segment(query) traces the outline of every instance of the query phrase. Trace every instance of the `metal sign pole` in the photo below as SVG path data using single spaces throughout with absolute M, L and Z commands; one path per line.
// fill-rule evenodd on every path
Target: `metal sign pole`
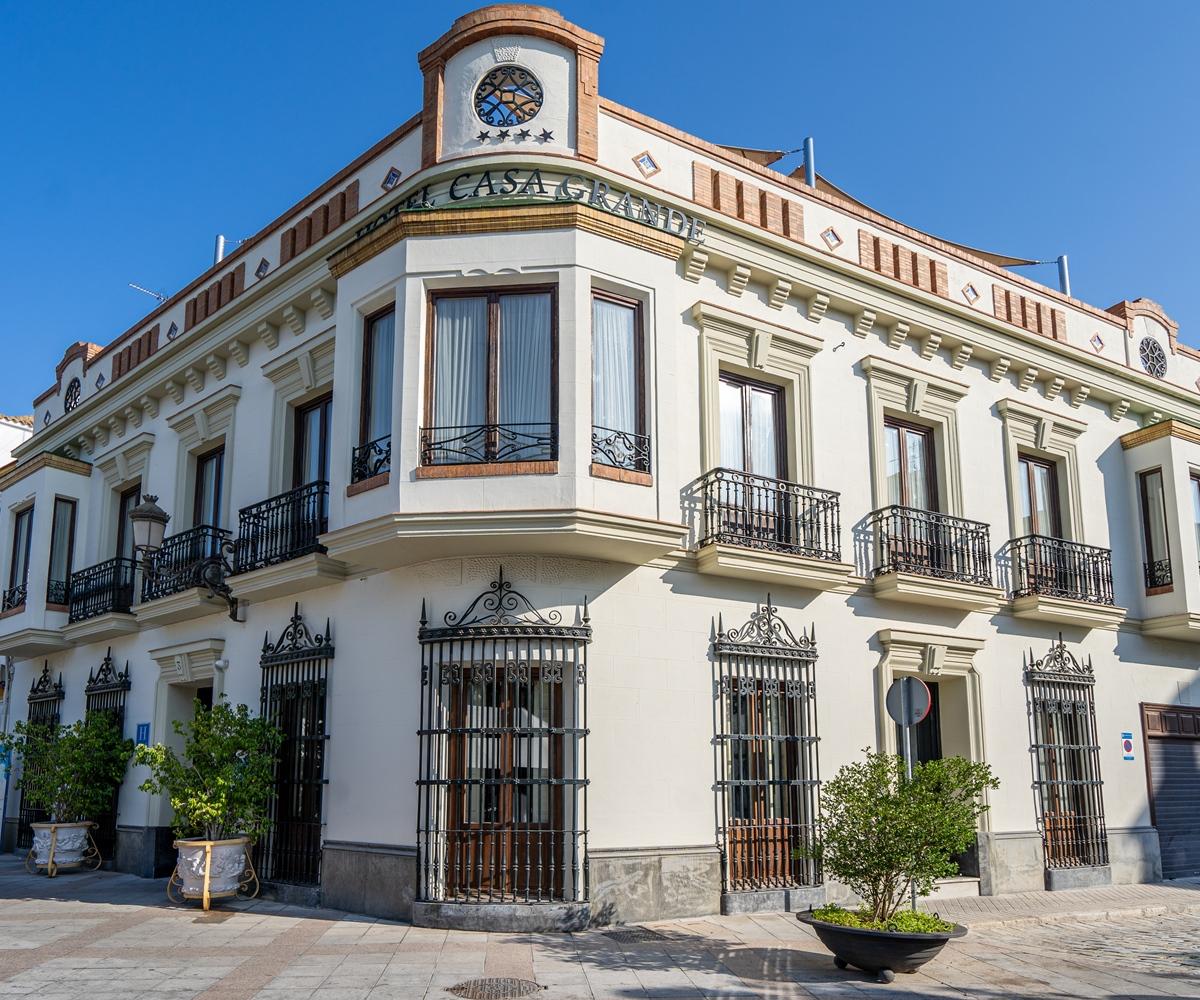
M 911 782 L 913 774 L 912 745 L 912 727 L 909 723 L 903 726 L 905 772 L 907 781 Z M 910 685 L 904 684 L 901 690 L 902 712 L 906 720 L 911 718 L 911 708 Z M 915 913 L 917 906 L 915 883 L 910 882 L 910 896 L 911 908 Z

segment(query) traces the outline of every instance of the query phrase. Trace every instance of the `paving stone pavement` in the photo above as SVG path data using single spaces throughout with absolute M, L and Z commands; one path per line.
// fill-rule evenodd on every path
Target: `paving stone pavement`
M 204 914 L 197 906 L 174 906 L 164 898 L 164 882 L 108 873 L 65 873 L 53 880 L 25 874 L 12 856 L 0 856 L 0 996 L 62 1000 L 453 1000 L 446 988 L 475 977 L 513 977 L 533 980 L 543 987 L 531 1000 L 629 1000 L 633 998 L 880 998 L 892 996 L 952 998 L 1049 997 L 1200 997 L 1200 881 L 939 901 L 930 907 L 971 925 L 971 932 L 919 972 L 883 986 L 856 970 L 839 971 L 809 929 L 787 914 L 702 918 L 650 924 L 660 937 L 646 942 L 617 941 L 602 929 L 567 935 L 445 932 L 332 911 L 307 910 L 266 900 L 231 903 Z

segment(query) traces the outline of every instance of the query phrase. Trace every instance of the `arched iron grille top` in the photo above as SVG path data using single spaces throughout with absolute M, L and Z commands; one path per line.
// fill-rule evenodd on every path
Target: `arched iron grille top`
M 563 625 L 561 612 L 554 608 L 546 614 L 537 609 L 523 593 L 513 589 L 511 581 L 505 579 L 503 567 L 499 568 L 497 578 L 461 612 L 449 611 L 443 616 L 444 626 L 429 626 L 425 601 L 422 602 L 422 612 L 418 638 L 421 643 L 437 642 L 452 638 L 551 635 L 561 637 L 589 640 L 591 633 L 587 597 L 584 598 L 581 623 L 575 626 Z

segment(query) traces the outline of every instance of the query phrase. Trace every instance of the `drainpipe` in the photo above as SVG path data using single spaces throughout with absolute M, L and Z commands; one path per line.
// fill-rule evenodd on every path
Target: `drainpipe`
M 814 151 L 814 138 L 811 136 L 805 138 L 803 143 L 804 157 L 805 183 L 809 186 L 815 188 L 816 184 L 815 156 Z
M 0 732 L 8 732 L 13 683 L 15 672 L 11 656 L 5 656 L 0 664 L 0 678 L 4 683 L 4 699 L 2 705 L 3 713 L 0 717 Z M 3 794 L 0 798 L 0 837 L 4 832 L 12 763 L 11 757 L 5 761 Z

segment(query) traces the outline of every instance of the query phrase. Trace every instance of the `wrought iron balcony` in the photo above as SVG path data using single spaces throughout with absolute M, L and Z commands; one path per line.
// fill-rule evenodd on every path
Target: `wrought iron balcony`
M 955 517 L 942 513 L 897 505 L 891 505 L 870 513 L 868 523 L 874 539 L 872 578 L 895 572 L 913 574 L 988 586 L 992 583 L 991 556 L 988 524 Z
M 46 599 L 48 604 L 55 605 L 64 605 L 68 604 L 69 598 L 69 585 L 67 580 L 59 580 L 49 579 L 47 585 L 47 594 Z
M 319 536 L 327 530 L 328 481 L 316 481 L 244 508 L 239 513 L 239 536 L 236 541 L 233 573 L 238 574 L 287 561 L 315 552 L 325 552 L 325 547 L 319 543 Z
M 133 558 L 119 557 L 72 573 L 69 582 L 69 622 L 74 623 L 109 613 L 130 613 L 133 605 L 137 562 Z
M 557 458 L 557 426 L 552 423 L 519 423 L 515 424 L 486 424 L 422 428 L 420 440 L 421 460 L 422 465 L 471 464 L 553 460 Z
M 24 582 L 4 591 L 0 600 L 0 612 L 6 612 L 21 607 L 26 603 L 27 591 L 27 583 Z
M 352 452 L 351 475 L 351 483 L 357 483 L 389 471 L 391 458 L 391 435 L 389 434 L 355 447 Z
M 1168 558 L 1144 563 L 1144 574 L 1146 590 L 1171 586 L 1173 582 L 1172 569 L 1170 559 Z
M 1110 606 L 1114 605 L 1111 550 L 1053 537 L 1030 535 L 1013 540 L 1008 547 L 1011 561 L 1011 597 L 1015 598 L 1033 595 L 1041 595 Z
M 231 538 L 228 530 L 206 525 L 202 525 L 164 539 L 161 547 L 153 557 L 152 572 L 143 574 L 141 593 L 141 601 L 147 602 L 198 587 L 208 586 L 210 582 L 221 583 L 228 570 L 223 549 Z
M 840 506 L 838 493 L 726 468 L 716 468 L 701 479 L 704 527 L 701 545 L 712 542 L 742 547 L 784 552 L 836 562 L 840 560 Z
M 632 433 L 599 426 L 592 426 L 592 461 L 597 464 L 630 471 L 650 473 L 650 439 L 648 435 Z

